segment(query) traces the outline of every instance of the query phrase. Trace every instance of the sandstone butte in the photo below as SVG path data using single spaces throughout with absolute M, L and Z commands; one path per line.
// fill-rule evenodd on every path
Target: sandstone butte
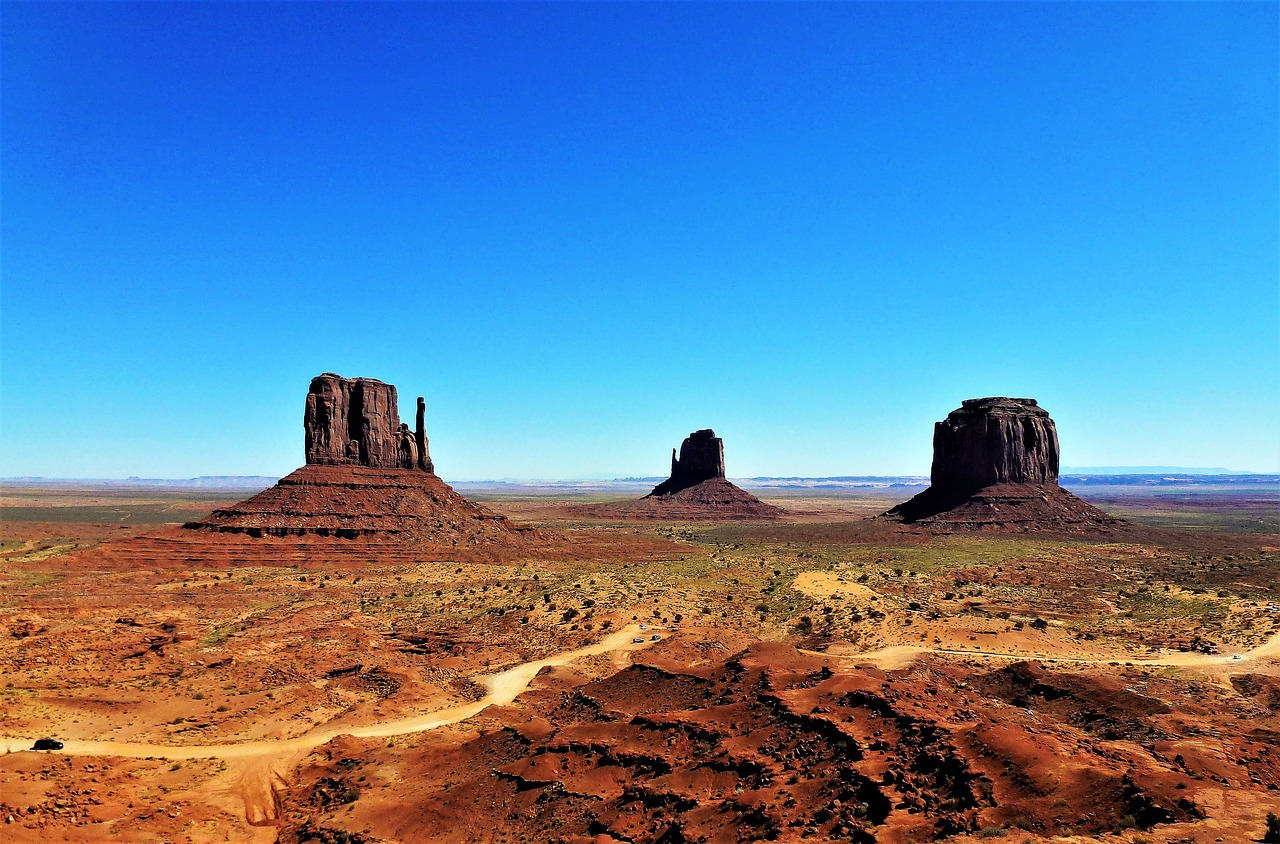
M 964 400 L 961 406 L 935 425 L 930 488 L 886 512 L 883 518 L 945 530 L 990 529 L 1013 531 L 1095 531 L 1124 523 L 1088 504 L 1058 485 L 1059 444 L 1055 423 L 1034 398 L 990 397 Z
M 703 429 L 691 433 L 681 444 L 678 455 L 673 448 L 670 477 L 641 500 L 625 504 L 629 515 L 653 518 L 689 519 L 772 519 L 782 514 L 781 509 L 765 503 L 726 479 L 723 440 L 716 436 L 713 429 Z
M 396 387 L 371 378 L 348 379 L 328 372 L 311 380 L 304 411 L 305 465 L 259 494 L 184 526 L 188 529 L 260 537 L 310 536 L 459 545 L 510 544 L 535 533 L 460 495 L 435 474 L 425 430 L 425 399 L 418 396 L 415 430 L 400 422 Z

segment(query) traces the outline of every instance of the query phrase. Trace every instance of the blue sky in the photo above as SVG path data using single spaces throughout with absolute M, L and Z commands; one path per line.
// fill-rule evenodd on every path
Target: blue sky
M 948 4 L 7 4 L 3 5 L 3 111 L 0 474 L 95 477 L 286 473 L 302 462 L 301 416 L 308 379 L 325 370 L 397 384 L 405 413 L 424 394 L 436 466 L 446 479 L 660 475 L 683 435 L 709 425 L 724 437 L 731 476 L 928 473 L 932 424 L 969 396 L 1035 396 L 1056 418 L 1067 466 L 1163 464 L 1280 470 L 1280 306 L 1276 3 Z

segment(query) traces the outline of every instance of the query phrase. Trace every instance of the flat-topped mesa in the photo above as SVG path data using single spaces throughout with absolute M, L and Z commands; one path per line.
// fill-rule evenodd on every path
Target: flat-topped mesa
M 669 479 L 656 487 L 650 495 L 663 495 L 673 493 L 696 485 L 707 480 L 726 477 L 724 457 L 723 440 L 715 436 L 714 429 L 703 429 L 691 433 L 682 443 L 677 458 L 675 448 L 672 453 L 671 472 Z
M 963 401 L 962 406 L 935 424 L 931 487 L 882 515 L 886 518 L 942 530 L 996 529 L 1002 531 L 1093 531 L 1111 528 L 1122 523 L 1058 486 L 1059 444 L 1055 423 L 1033 398 L 990 397 Z
M 941 493 L 962 495 L 999 483 L 1032 484 L 1057 483 L 1059 468 L 1059 446 L 1055 423 L 1035 399 L 991 397 L 965 400 L 960 408 L 951 412 L 946 419 L 935 424 L 931 485 Z
M 415 469 L 433 473 L 425 430 L 425 401 L 421 396 L 417 400 L 416 430 L 410 432 L 408 425 L 400 422 L 396 387 L 375 379 L 363 378 L 348 379 L 332 373 L 325 373 L 312 380 L 307 394 L 304 418 L 306 465 L 356 465 L 374 468 Z

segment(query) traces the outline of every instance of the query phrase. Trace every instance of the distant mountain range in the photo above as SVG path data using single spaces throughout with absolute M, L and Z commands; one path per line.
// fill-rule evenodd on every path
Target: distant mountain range
M 1224 468 L 1207 468 L 1164 466 L 1098 466 L 1096 467 L 1061 467 L 1060 474 L 1075 474 L 1079 475 L 1090 474 L 1125 475 L 1157 474 L 1196 475 L 1236 475 L 1267 474 L 1231 470 Z

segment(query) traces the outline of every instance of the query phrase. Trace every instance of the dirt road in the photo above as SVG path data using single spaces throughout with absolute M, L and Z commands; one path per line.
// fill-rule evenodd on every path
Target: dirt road
M 478 701 L 410 717 L 363 725 L 319 728 L 294 739 L 262 740 L 230 744 L 177 746 L 148 743 L 68 740 L 57 754 L 83 756 L 113 756 L 175 760 L 205 758 L 238 759 L 305 753 L 343 734 L 362 738 L 395 736 L 426 731 L 469 719 L 489 706 L 510 704 L 521 694 L 544 667 L 562 665 L 582 657 L 613 652 L 639 650 L 652 644 L 648 635 L 641 637 L 638 626 L 630 626 L 586 647 L 522 664 L 498 673 L 473 678 L 488 690 Z M 885 668 L 899 668 L 927 653 L 999 659 L 1112 665 L 1201 667 L 1219 669 L 1246 666 L 1260 660 L 1280 657 L 1280 632 L 1263 644 L 1238 656 L 1169 652 L 1147 658 L 1071 657 L 1030 653 L 1004 653 L 992 650 L 936 648 L 903 644 L 857 654 L 834 654 L 805 650 L 801 651 L 818 657 L 869 662 Z M 0 752 L 30 751 L 33 738 L 0 738 Z M 645 638 L 638 644 L 633 638 Z
M 313 749 L 341 735 L 360 737 L 385 737 L 421 732 L 467 720 L 489 706 L 510 704 L 524 691 L 543 668 L 566 664 L 582 657 L 607 653 L 639 650 L 652 644 L 649 633 L 642 636 L 638 626 L 629 626 L 585 647 L 515 666 L 499 673 L 473 678 L 487 689 L 485 696 L 474 702 L 410 717 L 364 725 L 320 728 L 294 739 L 262 740 L 231 744 L 176 746 L 149 743 L 66 740 L 61 750 L 47 752 L 78 756 L 110 756 L 175 760 L 206 758 L 235 759 L 292 754 Z M 0 751 L 5 753 L 31 750 L 34 738 L 0 738 Z M 634 638 L 644 638 L 642 643 L 633 642 Z
M 1238 667 L 1243 670 L 1252 663 L 1267 659 L 1280 659 L 1280 631 L 1254 649 L 1238 654 L 1205 654 L 1189 652 L 1167 651 L 1148 657 L 1134 658 L 1110 657 L 1077 657 L 1031 653 L 1008 653 L 995 650 L 940 648 L 918 645 L 895 645 L 856 654 L 837 654 L 801 649 L 803 653 L 828 658 L 868 662 L 887 669 L 900 668 L 926 654 L 938 654 L 1012 660 L 1138 666 L 1167 666 L 1218 669 Z

